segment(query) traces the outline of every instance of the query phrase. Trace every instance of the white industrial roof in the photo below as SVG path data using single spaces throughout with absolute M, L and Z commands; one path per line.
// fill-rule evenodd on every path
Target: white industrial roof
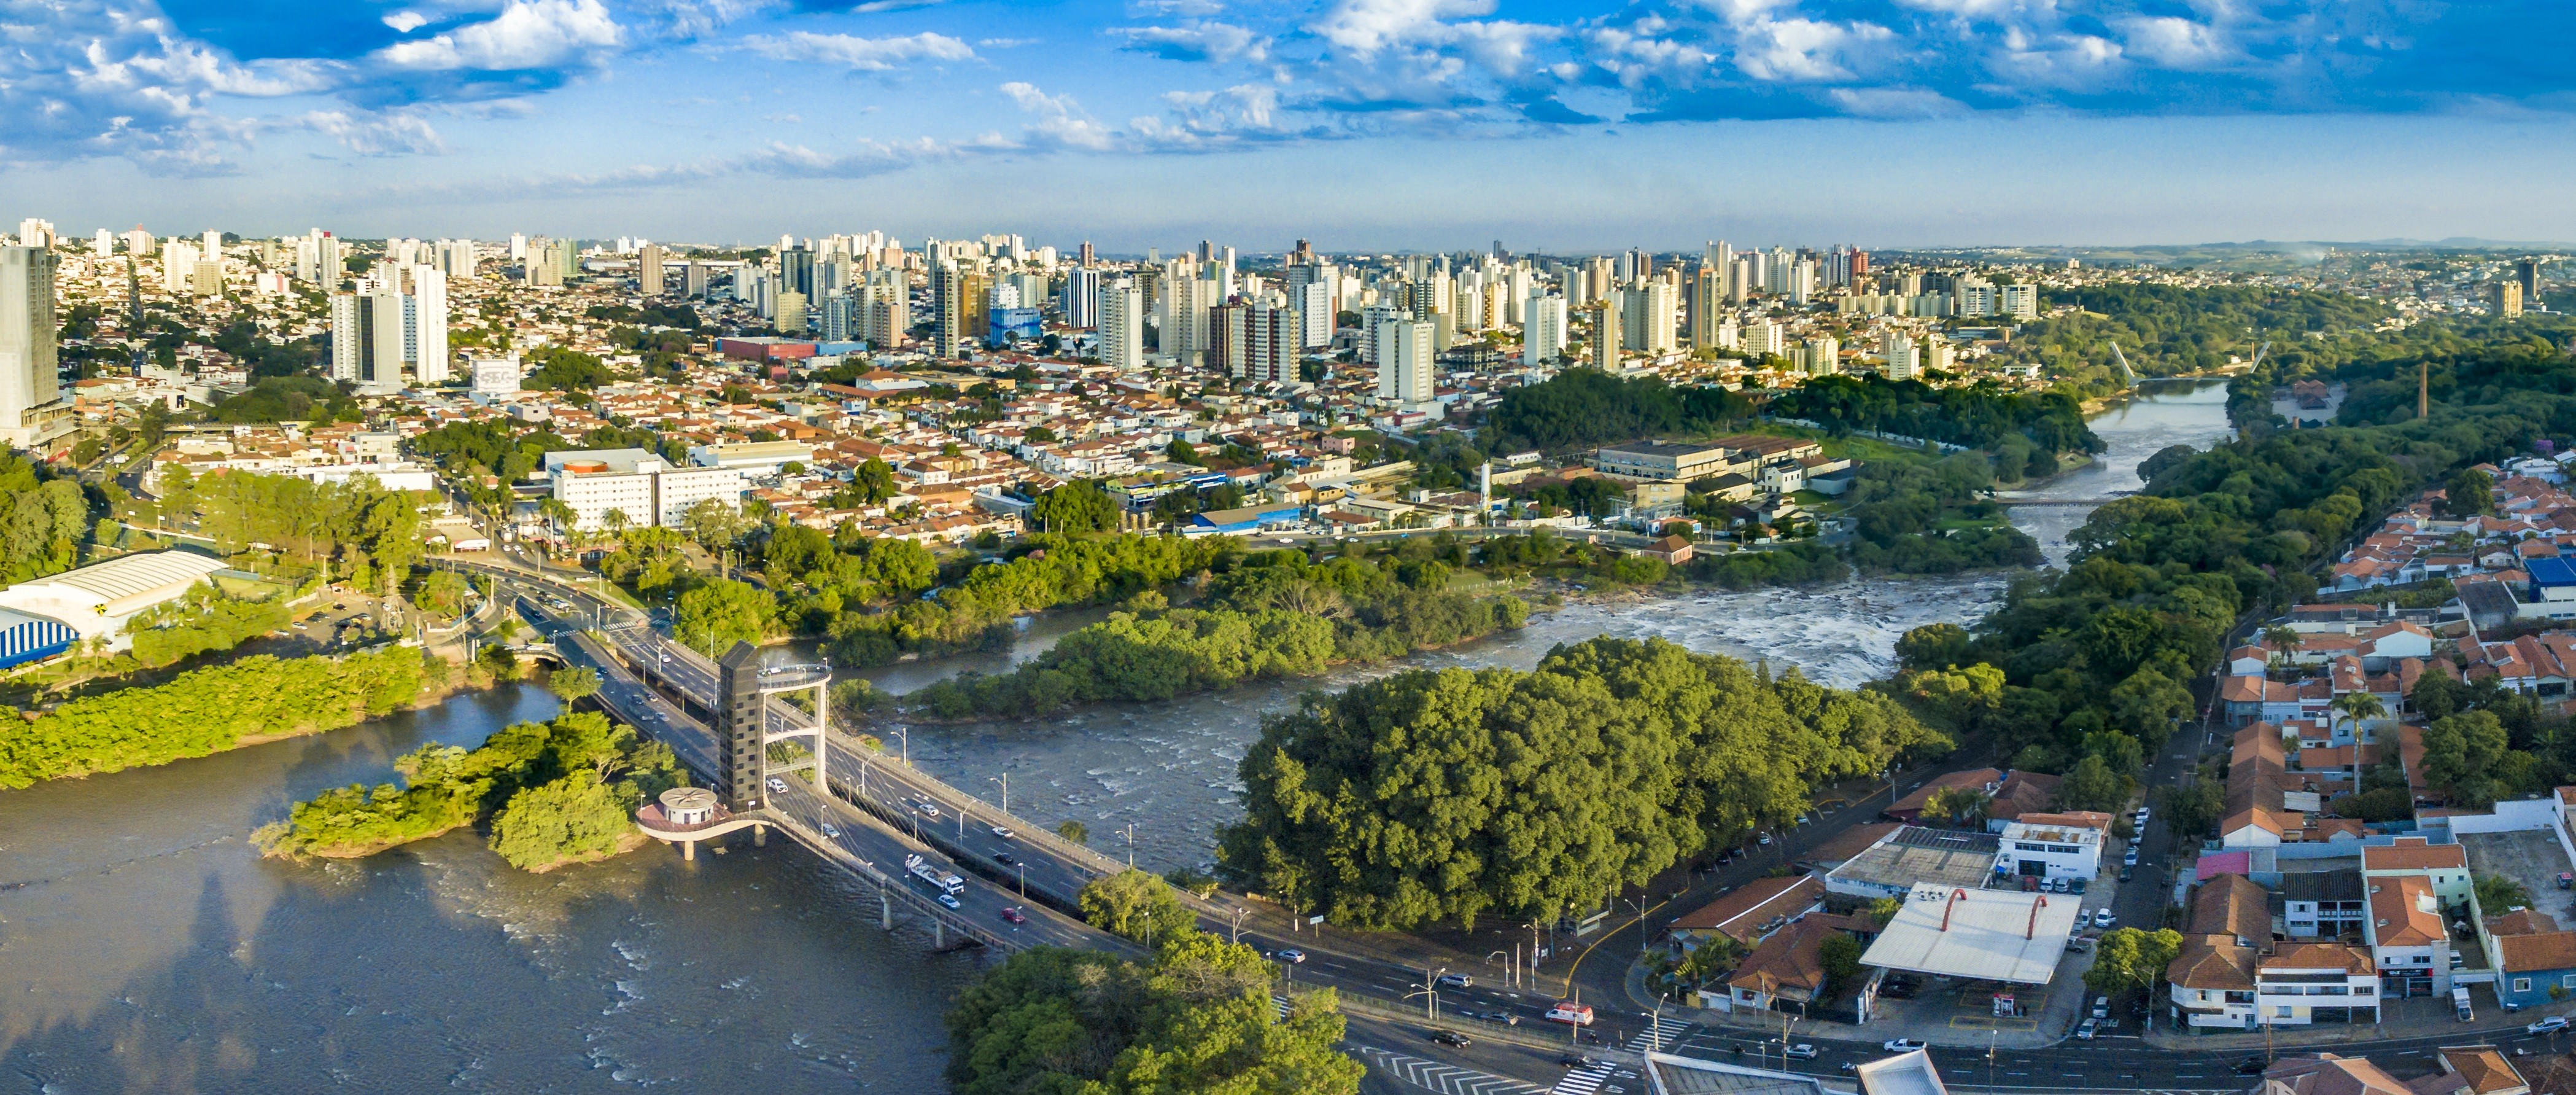
M 226 569 L 223 561 L 184 551 L 163 551 L 127 555 L 45 578 L 20 583 L 0 592 L 0 605 L 42 611 L 43 607 L 72 606 L 89 608 L 99 615 L 126 615 L 177 596 L 213 572 Z
M 1869 966 L 1979 980 L 2045 985 L 2050 979 L 2082 911 L 2082 898 L 2075 895 L 1925 886 L 1916 888 L 1861 960 Z
M 1857 1073 L 1864 1095 L 1947 1095 L 1947 1090 L 1924 1049 L 1857 1065 Z

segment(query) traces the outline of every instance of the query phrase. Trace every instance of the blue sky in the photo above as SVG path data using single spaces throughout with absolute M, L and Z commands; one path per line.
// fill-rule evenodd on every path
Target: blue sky
M 1884 246 L 2392 237 L 2576 238 L 2562 183 L 2576 158 L 2576 87 L 2562 56 L 2576 40 L 2576 4 L 2415 0 L 1653 0 L 1627 4 L 1472 0 L 337 0 L 0 0 L 0 195 L 0 219 L 42 215 L 73 231 L 104 225 L 271 234 L 317 225 L 353 235 L 545 233 L 726 241 L 880 228 L 906 239 L 1000 231 L 1126 250 L 1214 237 L 1265 250 L 1302 235 L 1333 248 L 1682 246 L 1701 238 Z

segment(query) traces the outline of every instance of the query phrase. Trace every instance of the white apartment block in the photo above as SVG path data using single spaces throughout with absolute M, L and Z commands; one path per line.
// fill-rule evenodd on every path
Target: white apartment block
M 548 452 L 545 465 L 556 499 L 573 510 L 575 527 L 589 531 L 605 528 L 604 515 L 613 510 L 622 513 L 632 527 L 653 524 L 676 528 L 684 524 L 689 508 L 713 498 L 737 506 L 745 487 L 742 470 L 729 467 L 675 468 L 658 456 L 642 449 Z

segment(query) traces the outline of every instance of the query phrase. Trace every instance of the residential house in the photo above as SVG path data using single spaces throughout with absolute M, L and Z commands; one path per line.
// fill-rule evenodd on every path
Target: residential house
M 2563 931 L 2552 917 L 2535 909 L 2519 909 L 2485 919 L 2485 939 L 2489 959 L 2497 972 L 2496 989 L 2501 1003 L 2509 1010 L 2546 1005 L 2576 996 L 2576 932 Z
M 1757 879 L 1717 898 L 1705 906 L 1676 918 L 1667 928 L 1668 940 L 1677 954 L 1692 949 L 1711 937 L 1725 935 L 1748 947 L 1792 919 L 1822 909 L 1826 890 L 1823 879 L 1810 875 Z
M 2165 976 L 2170 992 L 2169 1007 L 2173 1023 L 2194 1032 L 2255 1029 L 2256 1017 L 2255 948 L 2240 944 L 2235 936 L 2223 934 L 2186 934 L 2178 956 L 2168 965 Z
M 1765 937 L 1726 979 L 1724 995 L 1701 991 L 1702 1006 L 1729 1011 L 1785 1011 L 1804 1014 L 1824 990 L 1827 979 L 1820 957 L 1824 940 L 1855 925 L 1870 926 L 1865 918 L 1848 918 L 1819 912 L 1810 913 Z
M 2315 1023 L 2380 1022 L 2379 976 L 2370 956 L 2357 948 L 2335 943 L 2294 943 L 2256 961 L 2255 974 L 2258 1020 L 2266 1025 L 2307 1025 Z
M 2331 939 L 2361 933 L 2366 912 L 2365 888 L 2358 868 L 2344 868 L 2325 871 L 2306 871 L 2283 874 L 2278 889 L 2283 901 L 2283 935 L 2293 940 Z
M 2396 837 L 2390 845 L 2366 847 L 2361 851 L 2361 870 L 2366 882 L 2393 876 L 2415 875 L 2425 877 L 2444 907 L 2460 907 L 2467 905 L 2473 888 L 2464 847 L 2457 844 L 2433 844 L 2423 837 Z
M 2531 1095 L 2534 1089 L 2497 1046 L 2490 1045 L 2439 1047 L 2435 1055 L 2443 1070 L 2410 1082 L 2409 1087 L 2419 1095 Z
M 2418 1095 L 2414 1090 L 2365 1058 L 2345 1058 L 2329 1052 L 2313 1056 L 2281 1059 L 2267 1068 L 2254 1095 Z
M 2425 875 L 2374 876 L 2364 869 L 2370 914 L 2364 929 L 2386 994 L 2407 997 L 2448 994 L 2451 985 L 2450 944 L 2442 907 Z

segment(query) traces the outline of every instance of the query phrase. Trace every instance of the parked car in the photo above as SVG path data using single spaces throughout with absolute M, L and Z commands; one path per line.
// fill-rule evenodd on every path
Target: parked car
M 2140 857 L 2138 849 L 2133 846 L 2124 851 L 2122 861 L 2123 867 L 2134 867 L 2139 863 Z
M 1773 844 L 1772 835 L 1766 832 L 1759 835 L 1757 843 L 1764 847 Z
M 1928 1048 L 1928 1043 L 1921 1040 L 1901 1038 L 1885 1041 L 1882 1046 L 1884 1051 L 1890 1053 L 1905 1053 Z
M 2088 1017 L 2080 1023 L 2074 1032 L 2074 1037 L 2080 1040 L 2092 1040 L 2096 1035 L 2098 1020 Z
M 1799 1043 L 1788 1047 L 1784 1052 L 1788 1058 L 1799 1059 L 1815 1059 L 1819 1054 L 1818 1049 L 1811 1044 Z
M 1290 964 L 1301 964 L 1306 960 L 1306 956 L 1302 951 L 1295 949 L 1284 949 L 1275 953 L 1274 957 L 1279 961 Z
M 2120 870 L 2117 877 L 2119 881 L 2124 882 L 2130 881 L 2134 873 L 2134 867 L 2129 865 L 2124 865 Z
M 1448 1031 L 1440 1031 L 1431 1035 L 1431 1040 L 1438 1043 L 1454 1047 L 1468 1047 L 1472 1041 L 1464 1035 Z
M 2562 1016 L 2550 1016 L 2526 1025 L 2526 1032 L 2533 1035 L 2552 1033 L 2567 1029 L 2570 1024 L 2568 1019 Z
M 1572 1053 L 1560 1054 L 1557 1064 L 1562 1066 L 1573 1067 L 1583 1067 L 1597 1063 L 1586 1055 Z
M 2237 1063 L 2234 1070 L 2238 1075 L 2255 1075 L 2263 1073 L 2269 1066 L 2264 1056 L 2258 1054 L 2246 1058 Z
M 2090 1018 L 2098 1020 L 2109 1018 L 2109 1004 L 2107 996 L 2097 996 L 2094 1000 L 2090 1014 Z
M 2094 926 L 2100 930 L 2109 930 L 2116 922 L 2116 916 L 2111 909 L 2106 907 L 2097 911 L 2094 917 Z

